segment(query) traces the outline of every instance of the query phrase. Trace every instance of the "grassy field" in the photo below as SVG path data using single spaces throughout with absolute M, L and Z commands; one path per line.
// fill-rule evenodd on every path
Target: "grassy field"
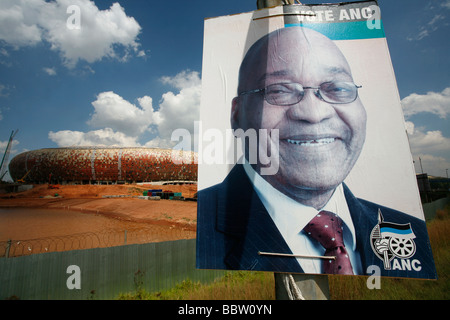
M 428 280 L 381 278 L 381 289 L 368 289 L 366 283 L 368 277 L 362 276 L 351 277 L 347 276 L 329 276 L 330 298 L 336 300 L 450 300 L 450 284 L 449 280 L 450 268 L 450 205 L 443 210 L 438 210 L 436 218 L 427 224 L 430 240 L 439 280 Z M 273 273 L 265 272 L 229 272 L 222 278 L 213 283 L 204 285 L 186 280 L 174 288 L 166 291 L 150 293 L 146 291 L 138 284 L 135 292 L 120 295 L 117 299 L 175 300 L 275 300 L 275 287 Z
M 273 273 L 261 272 L 243 272 L 237 271 L 227 273 L 225 276 L 214 282 L 208 285 L 193 282 L 189 280 L 184 281 L 175 287 L 166 291 L 149 293 L 143 289 L 139 288 L 134 292 L 125 294 L 121 294 L 118 298 L 120 300 L 197 300 L 271 300 L 275 299 L 274 285 L 274 278 Z

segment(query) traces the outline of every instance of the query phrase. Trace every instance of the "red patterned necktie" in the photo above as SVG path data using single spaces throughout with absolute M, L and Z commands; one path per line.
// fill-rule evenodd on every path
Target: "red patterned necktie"
M 329 274 L 353 274 L 352 266 L 343 242 L 343 221 L 336 215 L 327 211 L 320 211 L 303 230 L 311 237 L 319 242 L 326 250 L 324 256 L 335 256 L 335 259 L 324 259 L 322 262 L 322 273 Z

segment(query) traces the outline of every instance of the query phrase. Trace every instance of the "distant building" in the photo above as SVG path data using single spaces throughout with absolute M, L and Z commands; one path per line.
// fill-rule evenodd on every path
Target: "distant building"
M 23 180 L 28 183 L 77 183 L 81 184 L 98 183 L 121 183 L 130 182 L 135 183 L 157 181 L 197 181 L 197 156 L 196 152 L 176 151 L 170 149 L 148 148 L 90 147 L 73 147 L 69 148 L 51 148 L 35 150 L 22 153 L 14 157 L 9 164 L 9 171 L 14 182 Z M 171 159 L 175 151 L 178 158 L 177 164 Z
M 416 174 L 417 181 L 420 194 L 421 193 L 429 193 L 431 192 L 431 188 L 429 179 L 428 178 L 428 174 L 424 173 L 425 174 Z

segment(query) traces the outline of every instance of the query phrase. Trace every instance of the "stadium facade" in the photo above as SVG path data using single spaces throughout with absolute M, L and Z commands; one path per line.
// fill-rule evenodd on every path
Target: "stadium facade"
M 9 171 L 13 180 L 29 183 L 49 183 L 58 184 L 75 183 L 79 184 L 102 183 L 133 183 L 163 181 L 197 181 L 197 156 L 196 152 L 176 151 L 169 149 L 150 148 L 92 147 L 72 147 L 68 148 L 48 148 L 24 152 L 14 157 L 9 164 Z

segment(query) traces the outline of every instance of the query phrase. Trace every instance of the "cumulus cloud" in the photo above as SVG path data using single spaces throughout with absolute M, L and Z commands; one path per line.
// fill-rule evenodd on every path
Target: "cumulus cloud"
M 404 113 L 405 117 L 408 118 L 414 115 L 419 113 L 426 112 L 434 114 L 445 120 L 450 111 L 450 86 L 441 92 L 429 92 L 423 95 L 421 95 L 414 93 L 402 99 L 401 103 Z
M 143 97 L 138 99 L 139 106 L 134 105 L 112 91 L 100 93 L 92 104 L 94 108 L 94 113 L 88 121 L 88 124 L 94 127 L 100 128 L 105 127 L 109 127 L 115 130 L 131 136 L 138 136 L 146 131 L 153 122 L 153 115 L 152 98 L 148 96 Z
M 418 158 L 420 157 L 422 162 L 423 168 L 427 173 L 432 175 L 443 176 L 444 169 L 448 169 L 450 161 L 450 138 L 446 137 L 440 130 L 430 130 L 423 127 L 416 126 L 412 121 L 408 120 L 405 124 L 408 135 L 411 151 L 413 156 L 416 161 L 416 172 L 421 172 L 422 168 L 418 166 Z M 401 102 L 406 120 L 410 118 L 414 115 L 422 113 L 430 113 L 435 115 L 442 119 L 446 119 L 450 111 L 450 87 L 440 92 L 429 92 L 423 95 L 416 94 L 412 94 L 404 98 Z
M 42 7 L 45 3 L 44 0 L 40 3 L 33 1 L 26 3 L 23 1 L 7 0 L 0 2 L 0 38 L 11 45 L 18 47 L 20 46 L 33 45 L 41 41 L 42 39 L 42 29 L 38 26 L 36 17 L 32 13 L 33 11 L 40 12 Z
M 443 136 L 442 131 L 432 130 L 427 131 L 422 127 L 416 127 L 414 123 L 410 121 L 406 121 L 406 129 L 408 134 L 410 146 L 413 157 L 416 161 L 416 172 L 421 172 L 422 168 L 420 168 L 417 161 L 419 157 L 421 158 L 423 169 L 432 175 L 443 176 L 443 172 L 450 167 L 450 162 L 447 156 L 450 151 L 450 138 Z
M 18 151 L 14 148 L 18 146 L 20 142 L 16 139 L 13 139 L 10 148 L 10 154 L 14 154 L 18 152 Z M 0 154 L 2 154 L 3 155 L 6 150 L 6 148 L 9 142 L 9 140 L 4 140 L 6 141 L 0 141 Z
M 180 128 L 186 129 L 193 133 L 194 127 L 194 121 L 199 120 L 199 114 L 201 94 L 201 81 L 198 72 L 188 71 L 183 71 L 175 76 L 162 78 L 161 81 L 172 85 L 180 90 L 178 93 L 168 92 L 163 95 L 159 110 L 157 114 L 157 121 L 158 129 L 161 138 L 170 140 L 171 135 L 174 130 Z
M 107 146 L 128 146 L 130 147 L 139 146 L 136 140 L 136 138 L 128 136 L 121 132 L 116 132 L 110 128 L 101 129 L 87 132 L 65 130 L 56 132 L 50 131 L 48 137 L 59 146 Z
M 450 138 L 443 136 L 442 132 L 437 130 L 433 131 L 425 131 L 424 128 L 416 128 L 413 122 L 408 121 L 406 124 L 411 150 L 415 154 L 431 153 L 435 152 L 450 151 Z
M 197 87 L 201 85 L 201 80 L 198 72 L 195 71 L 185 70 L 172 77 L 166 76 L 161 77 L 161 82 L 165 84 L 169 84 L 178 89 L 185 89 L 193 87 Z
M 137 105 L 128 101 L 115 92 L 109 91 L 100 93 L 92 103 L 94 111 L 87 123 L 98 130 L 86 132 L 67 130 L 49 133 L 49 138 L 59 146 L 103 145 L 161 147 L 168 148 L 174 146 L 177 142 L 171 141 L 172 132 L 176 129 L 181 128 L 189 130 L 193 135 L 194 131 L 194 123 L 199 117 L 199 112 L 201 92 L 201 84 L 199 72 L 186 70 L 172 77 L 162 77 L 161 81 L 179 90 L 175 92 L 169 91 L 163 94 L 158 107 L 153 107 L 153 99 L 149 96 L 144 96 L 137 99 Z M 142 141 L 144 134 L 149 132 L 156 133 L 156 137 L 149 141 Z
M 127 16 L 123 8 L 117 3 L 112 4 L 108 10 L 99 10 L 93 1 L 85 0 L 58 0 L 50 2 L 42 0 L 1 0 L 0 5 L 0 39 L 15 48 L 34 45 L 43 41 L 50 43 L 51 49 L 59 52 L 65 65 L 70 68 L 74 67 L 80 59 L 92 63 L 106 57 L 121 60 L 126 60 L 132 55 L 145 56 L 145 52 L 141 50 L 137 38 L 141 28 L 135 19 Z M 79 9 L 79 28 L 68 27 L 72 21 L 73 13 L 67 11 L 70 5 Z M 122 49 L 119 54 L 118 48 Z

